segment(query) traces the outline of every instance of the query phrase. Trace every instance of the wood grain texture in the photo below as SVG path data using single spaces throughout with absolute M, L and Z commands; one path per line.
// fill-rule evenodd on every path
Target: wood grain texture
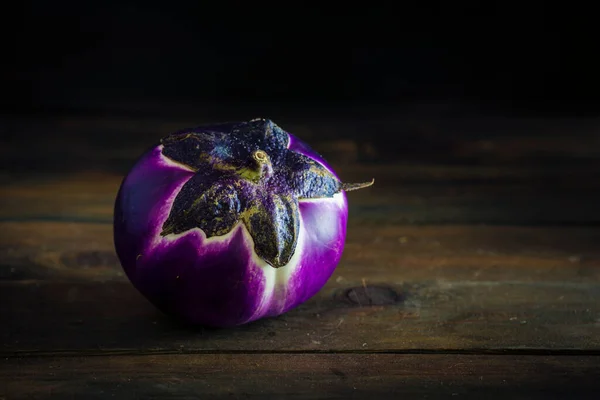
M 386 110 L 343 110 L 338 116 L 328 112 L 315 115 L 288 113 L 267 116 L 287 130 L 307 141 L 331 160 L 368 163 L 392 162 L 427 163 L 525 164 L 530 165 L 555 165 L 558 159 L 576 164 L 596 165 L 600 155 L 598 129 L 600 122 L 597 118 L 579 119 L 551 119 L 519 118 L 456 112 L 452 110 L 424 111 L 396 108 Z M 224 116 L 208 115 L 201 110 L 190 113 L 185 117 L 170 117 L 157 113 L 151 117 L 103 116 L 53 116 L 0 118 L 0 126 L 5 133 L 0 150 L 0 168 L 12 171 L 76 171 L 85 166 L 95 169 L 125 172 L 128 164 L 162 136 L 177 130 L 209 122 L 252 119 L 258 115 L 230 108 Z
M 220 351 L 340 351 L 359 350 L 384 351 L 427 350 L 439 351 L 534 350 L 600 350 L 600 291 L 592 285 L 479 282 L 412 282 L 402 285 L 379 282 L 398 293 L 399 301 L 392 304 L 374 305 L 352 300 L 366 298 L 359 290 L 358 295 L 347 296 L 344 291 L 356 285 L 336 285 L 335 281 L 311 300 L 280 317 L 263 320 L 234 329 L 223 330 L 194 328 L 179 325 L 158 312 L 127 283 L 85 284 L 33 283 L 3 284 L 1 288 L 0 335 L 4 344 L 0 350 L 0 356 L 73 353 L 97 355 L 115 353 L 139 354 Z M 375 293 L 374 298 L 385 298 L 376 286 L 366 286 Z
M 206 329 L 183 326 L 157 311 L 127 281 L 115 255 L 112 240 L 112 205 L 122 178 L 138 156 L 164 133 L 205 122 L 206 118 L 54 117 L 0 120 L 0 308 L 0 399 L 27 398 L 372 398 L 474 398 L 508 399 L 596 398 L 600 384 L 600 228 L 600 161 L 598 120 L 547 120 L 464 117 L 443 110 L 436 114 L 387 110 L 387 114 L 304 119 L 282 116 L 273 118 L 324 154 L 345 181 L 376 180 L 375 187 L 351 194 L 347 244 L 343 259 L 331 280 L 313 299 L 284 315 L 233 329 Z
M 325 288 L 310 301 L 283 316 L 232 330 L 191 329 L 178 325 L 159 313 L 138 294 L 125 278 L 114 254 L 110 224 L 38 222 L 0 224 L 3 236 L 0 301 L 0 336 L 3 340 L 2 354 L 84 352 L 89 354 L 235 350 L 324 351 L 370 350 L 395 351 L 422 349 L 436 350 L 517 349 L 559 349 L 600 350 L 600 251 L 597 246 L 600 233 L 596 228 L 540 228 L 461 226 L 429 227 L 351 227 L 342 262 Z M 395 296 L 390 302 L 384 288 L 391 289 Z M 383 299 L 381 304 L 371 304 L 373 299 Z
M 468 115 L 441 110 L 433 113 L 397 109 L 393 110 L 370 110 L 376 114 L 313 116 L 282 115 L 275 119 L 324 154 L 345 181 L 364 181 L 375 177 L 376 185 L 368 191 L 352 193 L 350 202 L 352 214 L 366 224 L 398 223 L 409 224 L 453 224 L 457 223 L 526 225 L 539 224 L 600 224 L 600 212 L 596 206 L 600 200 L 600 152 L 597 119 L 548 120 Z M 146 118 L 65 116 L 21 119 L 0 119 L 0 125 L 6 133 L 0 147 L 0 219 L 54 219 L 110 222 L 114 198 L 122 177 L 142 153 L 163 135 L 188 126 L 194 126 L 218 118 L 201 115 L 200 111 L 185 118 L 170 118 L 158 115 Z M 233 119 L 237 110 L 229 110 Z
M 367 226 L 351 221 L 342 260 L 332 280 L 342 282 L 359 282 L 364 278 L 368 283 L 385 280 L 395 284 L 413 280 L 522 282 L 526 283 L 547 282 L 581 284 L 595 284 L 600 280 L 600 230 L 593 227 L 523 227 L 456 225 L 452 226 L 411 226 L 397 225 Z M 126 280 L 114 252 L 111 224 L 30 221 L 26 222 L 0 222 L 0 266 L 1 278 L 5 280 L 47 280 L 68 282 L 87 281 Z
M 341 177 L 347 181 L 363 181 L 375 178 L 376 184 L 367 190 L 349 193 L 351 222 L 367 225 L 398 224 L 459 224 L 530 225 L 600 225 L 600 209 L 596 206 L 600 201 L 600 169 L 586 172 L 587 176 L 574 178 L 568 174 L 555 173 L 545 177 L 543 171 L 532 169 L 521 171 L 532 176 L 528 179 L 518 178 L 519 170 L 497 168 L 473 173 L 464 168 L 437 173 L 444 168 L 408 168 L 388 167 L 368 168 L 357 166 L 347 166 L 340 169 Z M 54 221 L 111 223 L 115 198 L 122 178 L 119 174 L 89 171 L 70 175 L 38 175 L 20 178 L 7 178 L 0 190 L 0 221 L 50 220 Z
M 288 354 L 284 355 L 264 354 L 209 354 L 203 355 L 120 356 L 102 357 L 50 357 L 0 360 L 0 395 L 8 399 L 39 398 L 102 399 L 206 398 L 315 399 L 329 398 L 342 399 L 440 398 L 497 399 L 595 399 L 600 388 L 600 363 L 597 357 L 549 356 L 491 356 L 356 354 Z

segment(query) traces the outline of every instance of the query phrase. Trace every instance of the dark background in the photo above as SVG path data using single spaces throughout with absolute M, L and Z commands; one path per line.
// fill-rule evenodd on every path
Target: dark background
M 2 104 L 3 114 L 68 112 L 155 113 L 167 114 L 192 113 L 200 107 L 245 106 L 266 110 L 285 108 L 320 110 L 357 110 L 420 103 L 464 104 L 489 112 L 534 115 L 596 115 L 600 86 L 596 25 L 588 21 L 595 15 L 591 8 L 576 8 L 572 3 L 556 5 L 549 2 L 485 2 L 484 6 L 453 2 L 391 2 L 386 6 L 375 6 L 370 3 L 320 3 L 319 7 L 304 6 L 302 2 L 285 2 L 264 6 L 248 3 L 188 2 L 137 3 L 126 2 L 35 1 L 22 3 L 17 13 L 5 13 L 5 53 Z

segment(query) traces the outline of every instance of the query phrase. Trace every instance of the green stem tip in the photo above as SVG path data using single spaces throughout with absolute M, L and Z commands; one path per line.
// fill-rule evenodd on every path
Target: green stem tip
M 347 191 L 351 191 L 365 188 L 373 185 L 374 183 L 374 179 L 371 179 L 373 180 L 369 182 L 355 183 L 342 183 L 342 190 Z

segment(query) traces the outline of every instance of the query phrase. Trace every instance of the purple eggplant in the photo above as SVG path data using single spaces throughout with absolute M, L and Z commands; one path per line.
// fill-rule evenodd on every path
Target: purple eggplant
M 280 315 L 311 298 L 325 285 L 339 262 L 344 248 L 348 213 L 346 191 L 362 188 L 374 183 L 343 184 L 329 164 L 306 144 L 268 119 L 256 119 L 246 122 L 216 124 L 183 130 L 166 136 L 139 159 L 123 181 L 116 199 L 114 219 L 114 244 L 122 266 L 131 283 L 158 309 L 187 323 L 218 327 L 236 326 L 262 318 Z

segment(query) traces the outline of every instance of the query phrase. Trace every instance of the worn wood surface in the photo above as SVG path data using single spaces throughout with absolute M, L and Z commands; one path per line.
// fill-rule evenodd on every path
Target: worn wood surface
M 597 399 L 597 380 L 600 375 L 600 363 L 597 357 L 558 356 L 411 355 L 371 354 L 229 354 L 192 355 L 169 355 L 86 357 L 40 357 L 3 360 L 0 370 L 0 394 L 9 393 L 8 398 L 38 398 L 54 396 L 58 398 L 93 399 L 215 398 L 298 399 L 406 398 L 533 399 L 580 398 Z
M 600 193 L 596 189 L 595 182 L 600 180 L 588 171 L 586 177 L 579 178 L 557 172 L 543 178 L 541 172 L 533 170 L 524 170 L 532 176 L 528 179 L 511 179 L 510 175 L 519 174 L 519 170 L 511 170 L 501 167 L 488 169 L 487 173 L 477 177 L 466 168 L 444 171 L 441 178 L 436 178 L 436 173 L 442 166 L 426 171 L 417 168 L 383 167 L 341 166 L 346 181 L 359 181 L 376 177 L 377 185 L 367 191 L 357 191 L 352 193 L 350 205 L 351 222 L 369 226 L 419 224 L 449 224 L 540 225 L 600 225 Z M 67 175 L 36 176 L 8 182 L 0 189 L 0 221 L 49 220 L 58 221 L 111 223 L 114 199 L 122 177 L 116 174 L 108 174 L 97 172 L 80 172 Z M 401 175 L 423 174 L 419 181 L 397 177 Z M 492 176 L 509 176 L 506 180 Z
M 434 119 L 429 121 L 393 120 L 346 122 L 322 121 L 319 130 L 291 121 L 291 125 L 329 159 L 345 180 L 377 179 L 374 188 L 352 193 L 347 243 L 342 262 L 325 288 L 308 302 L 282 316 L 227 330 L 192 328 L 179 325 L 155 310 L 126 280 L 114 253 L 111 227 L 113 201 L 123 174 L 143 149 L 163 133 L 188 124 L 183 121 L 71 118 L 48 118 L 35 120 L 2 120 L 3 142 L 0 151 L 0 358 L 0 398 L 43 398 L 51 396 L 80 398 L 227 397 L 345 398 L 400 395 L 424 398 L 455 396 L 475 398 L 596 398 L 584 396 L 600 389 L 600 226 L 600 136 L 596 131 L 597 121 L 509 121 Z M 388 143 L 360 135 L 366 129 L 414 130 Z
M 7 264 L 4 268 L 0 304 L 14 304 L 0 309 L 2 321 L 0 332 L 6 342 L 0 353 L 83 351 L 96 354 L 111 350 L 124 351 L 235 350 L 350 350 L 356 348 L 375 350 L 433 349 L 504 349 L 527 348 L 568 349 L 600 349 L 600 262 L 598 244 L 600 237 L 599 229 L 586 227 L 547 228 L 464 226 L 402 226 L 363 227 L 352 223 L 342 262 L 327 286 L 312 300 L 279 318 L 259 322 L 234 330 L 191 330 L 175 326 L 150 306 L 126 281 L 113 250 L 110 224 L 51 222 L 6 222 L 0 224 L 2 231 L 12 233 L 4 239 L 3 258 Z M 41 305 L 51 306 L 53 311 L 39 309 Z M 354 288 L 360 295 L 347 292 Z

